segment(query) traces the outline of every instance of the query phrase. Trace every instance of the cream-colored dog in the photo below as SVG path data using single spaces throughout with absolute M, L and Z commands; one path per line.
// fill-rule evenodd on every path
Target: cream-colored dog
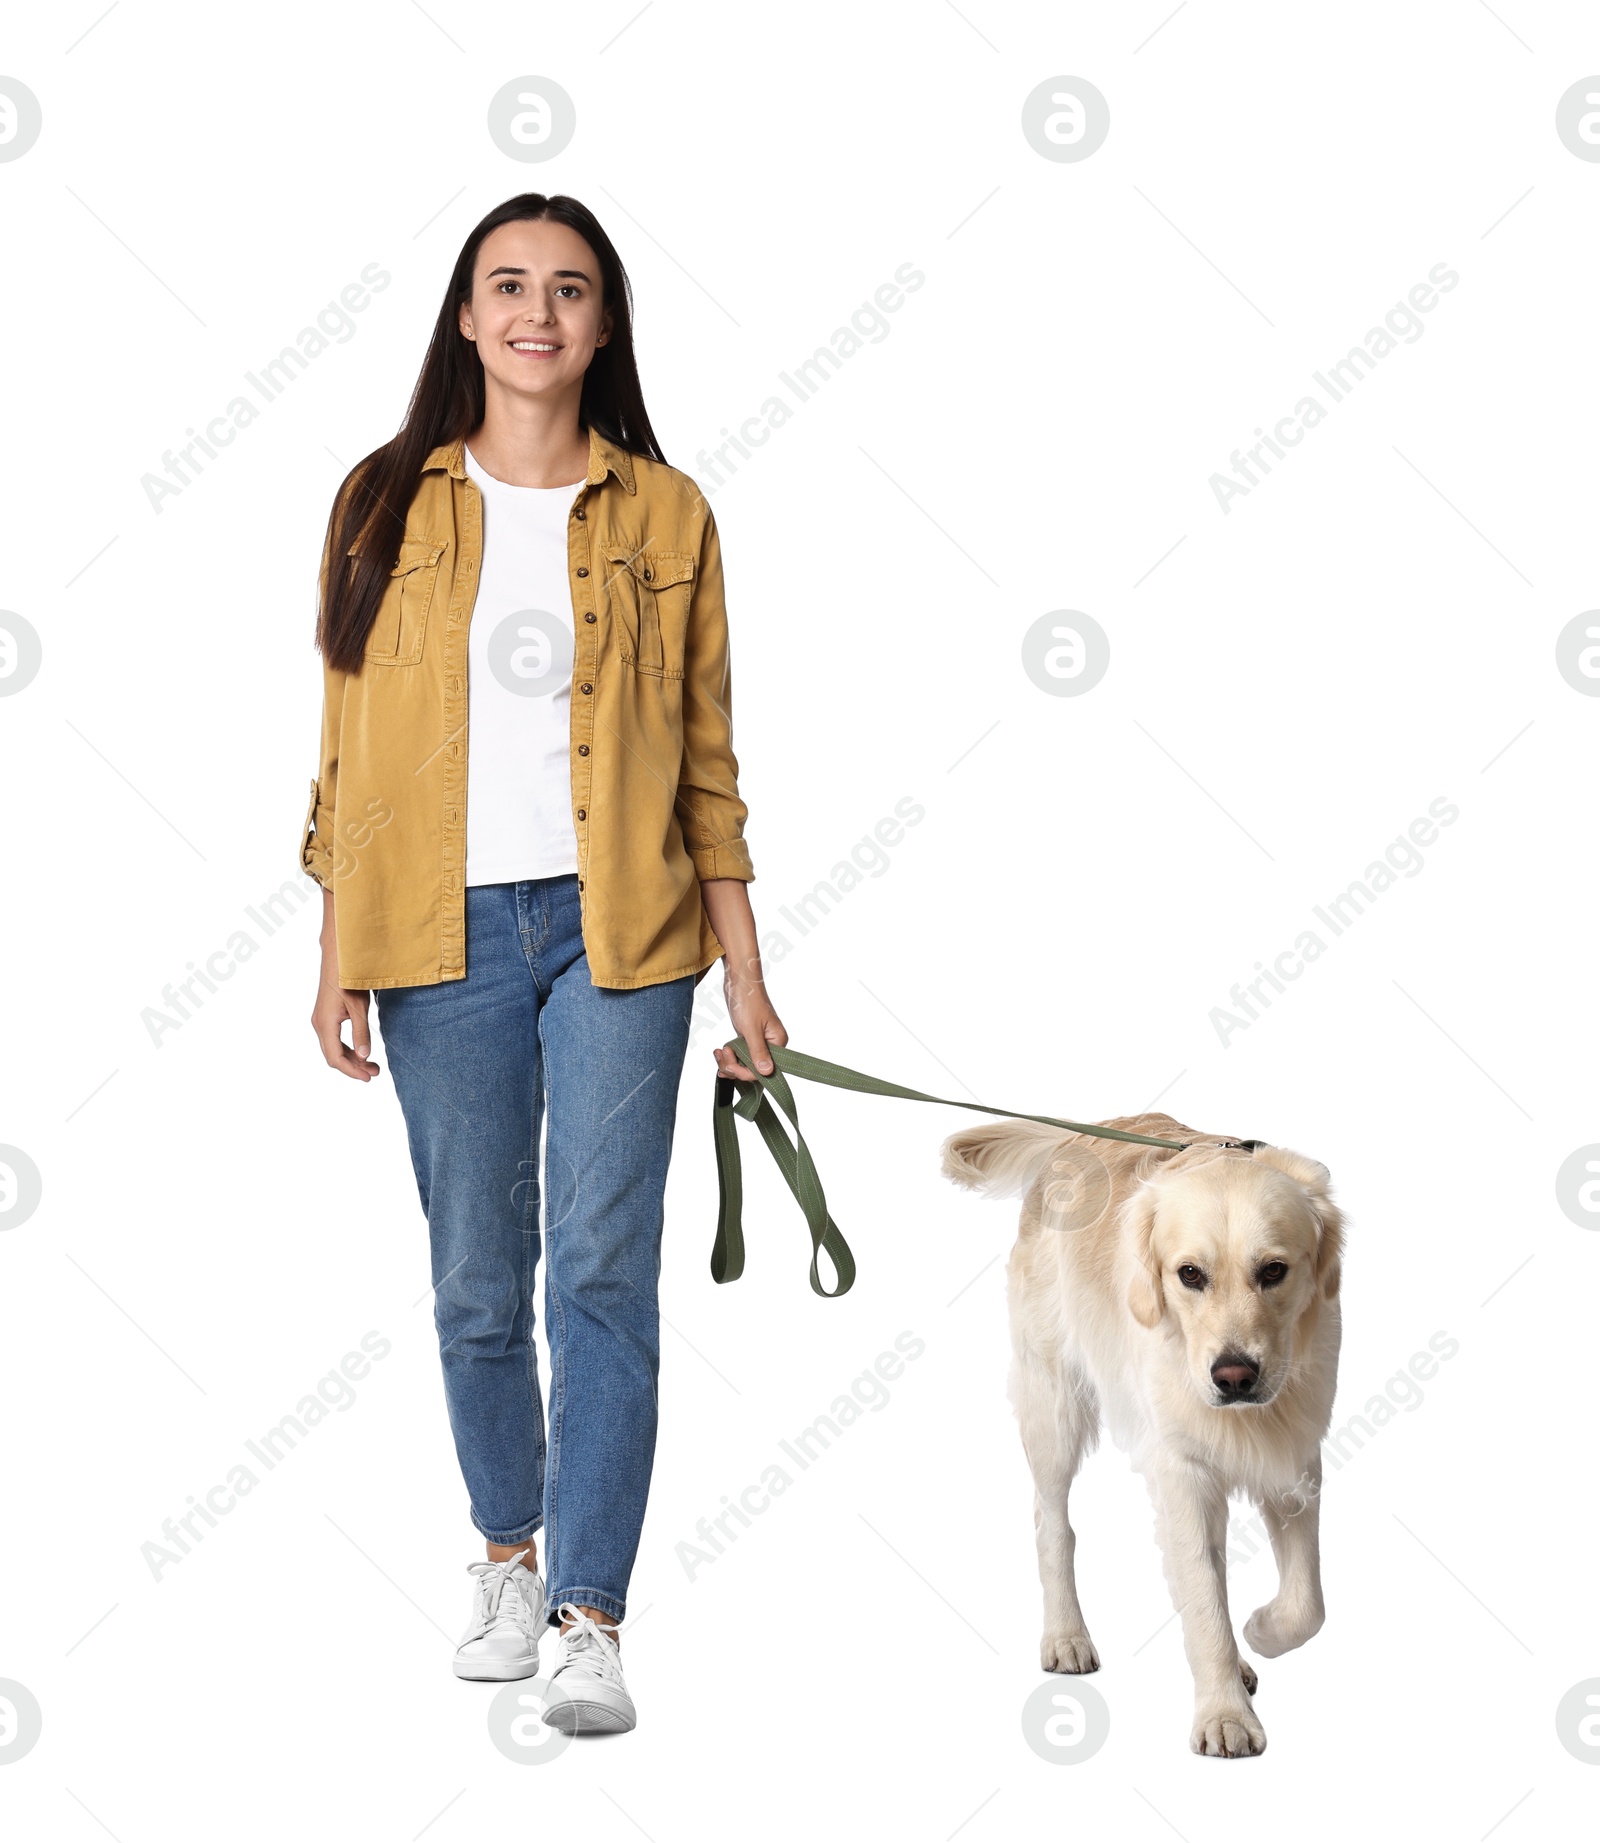
M 1040 1662 L 1047 1671 L 1090 1673 L 1100 1666 L 1078 1602 L 1068 1498 L 1072 1480 L 1105 1423 L 1150 1486 L 1168 1582 L 1180 1616 L 1197 1698 L 1190 1746 L 1201 1754 L 1237 1756 L 1262 1752 L 1266 1736 L 1252 1706 L 1257 1674 L 1240 1657 L 1229 1615 L 1224 1559 L 1229 1496 L 1245 1495 L 1260 1508 L 1279 1570 L 1277 1595 L 1244 1623 L 1244 1640 L 1267 1658 L 1304 1644 L 1324 1623 L 1318 1548 L 1321 1440 L 1330 1422 L 1340 1338 L 1339 1283 L 1344 1224 L 1323 1165 L 1292 1151 L 1260 1144 L 1231 1150 L 1222 1136 L 1199 1134 L 1161 1113 L 1096 1123 L 1193 1145 L 1183 1151 L 1153 1148 L 1016 1121 L 955 1133 L 943 1145 L 943 1171 L 952 1181 L 992 1196 L 1023 1195 L 1020 1233 L 1007 1268 L 1014 1359 L 1009 1388 L 1036 1488 L 1035 1524 L 1045 1610 Z

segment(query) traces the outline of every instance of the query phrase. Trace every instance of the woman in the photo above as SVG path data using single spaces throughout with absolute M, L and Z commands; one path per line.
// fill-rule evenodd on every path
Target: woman
M 544 1719 L 566 1731 L 634 1727 L 616 1633 L 639 1540 L 656 1440 L 661 1206 L 695 984 L 722 955 L 729 1015 L 765 1075 L 786 1035 L 765 991 L 746 884 L 752 877 L 730 733 L 728 648 L 718 530 L 693 480 L 665 464 L 646 415 L 633 352 L 629 285 L 615 248 L 591 213 L 571 197 L 523 194 L 490 211 L 461 248 L 402 431 L 353 469 L 335 498 L 324 549 L 318 631 L 326 686 L 320 764 L 302 834 L 302 865 L 325 888 L 321 980 L 312 1022 L 328 1064 L 360 1082 L 374 1077 L 366 1001 L 374 989 L 426 1218 L 448 1413 L 475 1525 L 488 1546 L 454 1672 L 481 1681 L 533 1676 L 547 1623 L 562 1634 Z M 547 1431 L 533 1339 L 532 1284 L 542 1245 L 552 1372 Z M 730 1051 L 716 1050 L 719 1073 L 754 1079 Z M 544 1528 L 549 1592 L 535 1552 Z

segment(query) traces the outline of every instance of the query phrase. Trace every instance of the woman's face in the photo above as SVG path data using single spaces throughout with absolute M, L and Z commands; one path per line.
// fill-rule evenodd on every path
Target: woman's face
M 458 323 L 463 334 L 475 341 L 488 379 L 519 395 L 576 391 L 595 351 L 609 336 L 612 315 L 602 307 L 600 267 L 588 242 L 570 227 L 548 219 L 514 221 L 499 227 L 485 238 L 476 257 L 470 303 L 461 308 Z

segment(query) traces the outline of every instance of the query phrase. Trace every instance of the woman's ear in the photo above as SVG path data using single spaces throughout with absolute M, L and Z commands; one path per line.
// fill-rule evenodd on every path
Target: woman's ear
M 1341 1283 L 1344 1234 L 1344 1217 L 1330 1195 L 1331 1174 L 1324 1164 L 1286 1148 L 1262 1146 L 1253 1155 L 1256 1160 L 1282 1172 L 1299 1184 L 1305 1192 L 1318 1223 L 1318 1240 L 1313 1262 L 1313 1272 L 1321 1298 L 1331 1303 L 1338 1295 Z
M 1153 1230 L 1157 1192 L 1147 1183 L 1124 1206 L 1124 1232 L 1132 1260 L 1132 1270 L 1127 1299 L 1129 1310 L 1143 1328 L 1152 1329 L 1159 1323 L 1166 1309 L 1159 1270 L 1153 1251 Z

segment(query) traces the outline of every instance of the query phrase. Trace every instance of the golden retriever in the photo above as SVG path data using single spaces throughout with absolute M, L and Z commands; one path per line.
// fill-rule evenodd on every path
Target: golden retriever
M 1324 1623 L 1318 1544 L 1322 1440 L 1331 1419 L 1340 1335 L 1339 1281 L 1345 1227 L 1324 1166 L 1291 1150 L 1197 1133 L 1162 1113 L 1098 1121 L 1101 1126 L 1193 1143 L 1182 1152 L 1089 1136 L 1029 1122 L 999 1122 L 954 1133 L 941 1147 L 945 1176 L 990 1196 L 1023 1196 L 1020 1231 L 1007 1271 L 1013 1355 L 1009 1389 L 1035 1485 L 1035 1525 L 1045 1613 L 1040 1659 L 1045 1670 L 1084 1674 L 1100 1667 L 1078 1600 L 1068 1494 L 1081 1460 L 1097 1443 L 1102 1418 L 1150 1488 L 1168 1583 L 1180 1617 L 1196 1696 L 1190 1747 L 1200 1754 L 1234 1757 L 1263 1752 L 1266 1736 L 1252 1704 L 1257 1675 L 1240 1657 L 1229 1615 L 1224 1559 L 1229 1496 L 1244 1495 L 1258 1506 L 1278 1563 L 1278 1593 L 1246 1620 L 1242 1636 L 1258 1655 L 1272 1657 L 1305 1643 Z

